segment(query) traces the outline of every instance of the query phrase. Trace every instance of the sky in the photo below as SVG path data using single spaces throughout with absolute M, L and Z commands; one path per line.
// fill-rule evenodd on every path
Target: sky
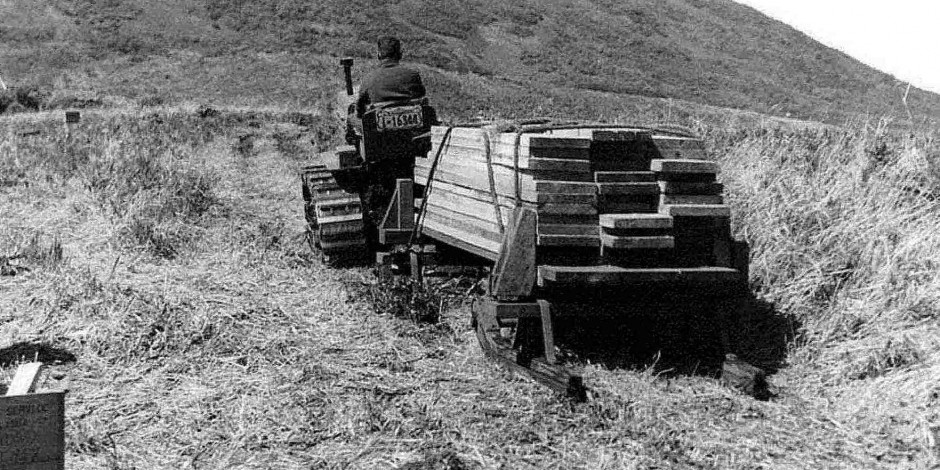
M 940 93 L 940 0 L 735 0 L 750 6 L 807 34 L 823 44 L 842 51 L 864 63 L 895 76 L 900 80 L 909 82 L 916 87 Z

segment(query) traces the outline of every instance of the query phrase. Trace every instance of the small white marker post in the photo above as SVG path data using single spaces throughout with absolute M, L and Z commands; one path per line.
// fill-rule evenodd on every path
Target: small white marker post
M 6 396 L 0 397 L 0 470 L 64 470 L 64 400 L 65 392 L 34 393 L 43 365 L 37 362 L 19 365 L 13 380 L 7 390 Z
M 68 138 L 71 138 L 72 132 L 73 127 L 79 125 L 81 118 L 80 112 L 76 111 L 67 111 L 65 114 L 66 129 Z

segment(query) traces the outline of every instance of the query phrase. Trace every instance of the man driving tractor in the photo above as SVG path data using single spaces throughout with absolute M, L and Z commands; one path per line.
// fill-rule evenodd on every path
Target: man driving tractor
M 349 144 L 357 147 L 364 160 L 363 185 L 361 199 L 366 213 L 364 219 L 369 246 L 374 250 L 378 246 L 377 230 L 394 193 L 397 179 L 414 179 L 415 156 L 424 155 L 430 150 L 430 135 L 425 135 L 436 120 L 433 110 L 425 98 L 426 91 L 419 73 L 413 69 L 399 64 L 402 57 L 401 44 L 397 38 L 385 36 L 378 39 L 377 55 L 380 63 L 362 82 L 356 102 L 350 106 L 347 127 L 346 139 Z

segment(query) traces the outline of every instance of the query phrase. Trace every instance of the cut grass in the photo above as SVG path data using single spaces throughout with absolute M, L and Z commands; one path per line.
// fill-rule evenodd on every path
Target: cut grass
M 936 428 L 937 378 L 935 241 L 936 173 L 928 171 L 930 145 L 864 129 L 701 128 L 721 161 L 739 230 L 753 245 L 752 284 L 782 315 L 797 318 L 802 326 L 784 368 L 771 379 L 776 398 L 760 403 L 723 387 L 708 377 L 661 373 L 657 367 L 614 370 L 588 364 L 585 378 L 594 395 L 586 405 L 569 404 L 528 380 L 510 377 L 481 356 L 465 306 L 453 301 L 433 326 L 378 313 L 347 286 L 371 283 L 372 275 L 363 269 L 328 269 L 314 261 L 303 241 L 303 216 L 297 175 L 298 153 L 313 152 L 312 136 L 330 129 L 297 124 L 292 114 L 227 112 L 201 119 L 196 109 L 153 113 L 146 109 L 87 118 L 90 149 L 68 153 L 57 139 L 60 126 L 36 117 L 2 121 L 0 153 L 19 183 L 0 188 L 0 254 L 19 252 L 39 232 L 41 253 L 58 237 L 65 260 L 0 281 L 0 358 L 44 348 L 56 351 L 50 371 L 66 374 L 63 380 L 47 379 L 46 386 L 69 389 L 67 434 L 69 466 L 73 468 L 417 468 L 448 463 L 473 468 L 809 468 L 870 468 L 931 465 L 935 454 L 924 434 Z M 175 258 L 155 257 L 145 244 L 121 244 L 124 219 L 100 201 L 123 193 L 144 195 L 177 208 L 160 215 L 129 207 L 124 211 L 197 229 Z M 151 187 L 133 176 L 145 167 L 154 175 L 203 175 L 211 180 L 212 204 L 203 206 L 187 182 L 158 176 Z M 255 134 L 251 153 L 235 153 L 238 135 Z M 118 160 L 139 144 L 150 163 Z M 98 168 L 100 184 L 86 185 L 92 168 Z M 38 127 L 43 133 L 25 139 L 19 130 Z M 176 204 L 164 192 L 196 201 Z

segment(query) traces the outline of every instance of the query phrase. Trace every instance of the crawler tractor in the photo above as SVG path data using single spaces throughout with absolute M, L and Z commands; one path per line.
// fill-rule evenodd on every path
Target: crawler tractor
M 716 181 L 717 164 L 706 157 L 700 140 L 681 129 L 542 121 L 521 122 L 500 128 L 484 125 L 432 126 L 433 112 L 426 100 L 373 105 L 363 118 L 359 146 L 343 146 L 319 156 L 319 161 L 302 169 L 302 184 L 311 244 L 329 264 L 365 260 L 409 265 L 411 274 L 420 280 L 424 264 L 471 259 L 490 267 L 486 293 L 472 302 L 471 320 L 484 353 L 512 370 L 522 372 L 558 391 L 581 400 L 586 394 L 580 373 L 559 356 L 559 343 L 589 344 L 593 338 L 578 337 L 588 317 L 602 316 L 626 324 L 639 314 L 668 320 L 685 311 L 708 312 L 721 356 L 734 352 L 727 330 L 747 293 L 748 246 L 731 237 L 729 207 L 723 204 L 721 184 Z M 392 154 L 416 157 L 415 179 L 400 179 L 382 219 L 370 224 L 361 199 L 364 165 Z M 349 60 L 344 60 L 348 96 L 353 94 Z M 456 258 L 440 259 L 444 253 L 466 254 Z

